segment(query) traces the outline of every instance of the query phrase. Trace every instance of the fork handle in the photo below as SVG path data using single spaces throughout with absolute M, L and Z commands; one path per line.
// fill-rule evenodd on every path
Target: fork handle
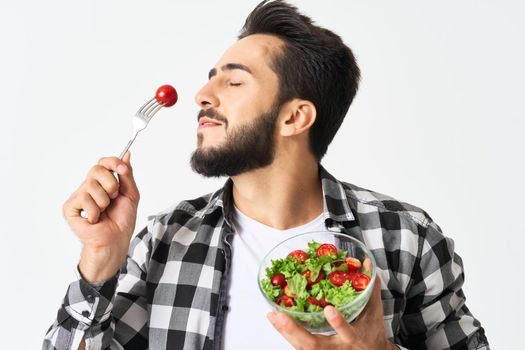
M 130 147 L 133 143 L 137 136 L 138 132 L 134 132 L 134 133 L 133 137 L 129 140 L 127 144 L 121 153 L 120 152 L 119 159 L 121 159 L 122 161 L 124 154 L 128 151 Z

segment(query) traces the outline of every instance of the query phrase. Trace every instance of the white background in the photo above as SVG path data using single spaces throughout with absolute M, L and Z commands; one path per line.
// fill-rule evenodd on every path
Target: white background
M 61 204 L 82 180 L 87 170 L 102 156 L 119 154 L 131 131 L 131 117 L 138 107 L 152 96 L 158 84 L 173 83 L 181 96 L 175 108 L 160 111 L 132 148 L 136 178 L 142 195 L 137 228 L 144 226 L 146 217 L 182 200 L 215 190 L 224 180 L 206 180 L 191 172 L 187 161 L 195 145 L 197 107 L 192 98 L 207 78 L 208 71 L 232 42 L 256 1 L 100 1 L 0 1 L 0 77 L 1 121 L 0 148 L 1 282 L 0 347 L 4 349 L 36 349 L 53 320 L 69 282 L 74 279 L 80 244 L 62 219 Z M 524 212 L 524 87 L 525 37 L 524 6 L 518 1 L 449 1 L 430 2 L 294 1 L 319 24 L 339 33 L 355 52 L 364 76 L 360 91 L 323 164 L 340 179 L 387 194 L 425 209 L 456 243 L 456 249 L 464 261 L 466 280 L 464 287 L 469 308 L 482 321 L 493 349 L 511 349 L 521 342 L 524 282 L 522 264 L 525 227 Z

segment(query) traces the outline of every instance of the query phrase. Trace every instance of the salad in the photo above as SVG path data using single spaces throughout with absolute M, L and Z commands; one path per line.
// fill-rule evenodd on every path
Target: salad
M 310 241 L 306 250 L 293 250 L 284 258 L 271 261 L 271 267 L 266 268 L 266 278 L 260 281 L 262 289 L 268 298 L 283 308 L 300 312 L 318 312 L 328 305 L 332 305 L 337 308 L 346 305 L 360 295 L 362 291 L 366 289 L 370 282 L 372 265 L 369 259 L 362 261 L 357 258 L 348 256 L 346 251 L 340 250 L 333 244 Z

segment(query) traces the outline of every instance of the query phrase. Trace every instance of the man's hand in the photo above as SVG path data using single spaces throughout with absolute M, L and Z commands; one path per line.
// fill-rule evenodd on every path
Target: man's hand
M 395 349 L 399 349 L 387 339 L 383 321 L 383 311 L 381 299 L 381 285 L 379 277 L 377 277 L 375 283 L 373 292 L 371 298 L 363 311 L 354 322 L 348 324 L 339 312 L 333 306 L 327 306 L 324 310 L 327 320 L 336 332 L 336 334 L 332 336 L 319 335 L 310 333 L 303 328 L 294 323 L 292 319 L 282 312 L 270 312 L 267 316 L 277 330 L 297 349 L 305 350 L 310 349 L 324 349 L 367 350 L 378 349 L 376 350 Z
M 79 269 L 84 279 L 90 283 L 109 279 L 114 276 L 125 261 L 131 237 L 135 227 L 139 195 L 133 176 L 130 161 L 130 155 L 128 151 L 122 160 L 115 157 L 103 158 L 89 172 L 86 179 L 64 204 L 63 209 L 64 216 L 70 226 L 83 243 L 83 247 L 79 265 Z M 79 215 L 82 209 L 88 213 L 87 220 Z M 114 177 L 113 172 L 118 174 L 119 181 Z

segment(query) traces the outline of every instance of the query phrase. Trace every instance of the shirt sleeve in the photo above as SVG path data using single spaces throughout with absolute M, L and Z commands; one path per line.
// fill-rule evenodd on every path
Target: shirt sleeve
M 489 349 L 488 342 L 480 323 L 471 313 L 465 303 L 466 298 L 462 290 L 464 279 L 464 272 L 461 258 L 454 251 L 454 244 L 453 240 L 444 236 L 439 227 L 431 221 L 428 227 L 412 274 L 413 282 L 406 295 L 406 308 L 401 320 L 401 332 L 400 337 L 402 345 L 410 349 Z
M 147 328 L 146 274 L 149 257 L 149 235 L 147 229 L 143 229 L 131 242 L 127 261 L 118 275 L 111 279 L 97 284 L 89 284 L 81 278 L 70 284 L 55 321 L 46 334 L 42 349 L 78 349 L 83 338 L 86 344 L 86 349 L 121 349 L 126 345 L 136 345 L 140 348 L 147 348 Z

